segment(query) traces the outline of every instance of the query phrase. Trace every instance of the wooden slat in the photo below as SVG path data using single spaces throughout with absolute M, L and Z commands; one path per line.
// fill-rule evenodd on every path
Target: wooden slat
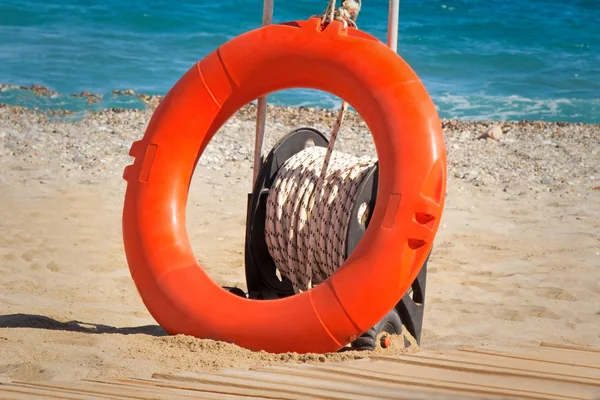
M 49 392 L 68 393 L 74 394 L 79 393 L 85 394 L 89 396 L 96 396 L 100 398 L 114 398 L 125 399 L 144 400 L 149 398 L 160 399 L 189 399 L 190 396 L 184 392 L 180 393 L 176 391 L 156 390 L 139 385 L 138 387 L 132 387 L 126 390 L 107 383 L 86 381 L 66 382 L 60 382 L 51 381 L 47 382 L 24 383 L 19 382 L 20 386 L 27 387 L 35 387 L 46 390 Z
M 40 395 L 36 395 L 20 393 L 11 393 L 9 397 L 8 392 L 4 392 L 0 391 L 0 400 L 39 400 L 48 399 L 48 397 Z
M 600 371 L 593 368 L 559 364 L 543 361 L 523 359 L 506 358 L 487 354 L 463 352 L 443 352 L 445 353 L 433 352 L 421 352 L 417 355 L 406 355 L 400 356 L 426 361 L 438 360 L 442 361 L 445 360 L 462 364 L 466 366 L 499 368 L 516 372 L 539 374 L 544 374 L 550 377 L 563 378 L 567 380 L 571 379 L 574 381 L 591 382 L 596 383 L 600 381 Z M 398 358 L 395 356 L 379 356 L 372 359 L 393 360 Z
M 448 389 L 458 389 L 469 390 L 475 393 L 501 393 L 507 395 L 515 395 L 520 397 L 558 399 L 587 399 L 598 393 L 598 388 L 587 385 L 550 382 L 536 378 L 510 377 L 492 374 L 460 371 L 444 368 L 425 367 L 400 363 L 392 363 L 380 361 L 372 361 L 361 366 L 361 368 L 347 367 L 342 368 L 323 365 L 319 369 L 329 370 L 333 369 L 343 372 L 345 368 L 350 369 L 357 375 L 366 371 L 374 372 L 383 376 L 392 376 L 421 385 L 432 385 Z
M 472 348 L 462 349 L 458 351 L 484 354 L 488 354 L 500 357 L 505 357 L 517 359 L 524 359 L 551 362 L 556 364 L 577 366 L 600 369 L 600 354 L 589 352 L 583 357 L 579 351 L 546 347 L 538 347 L 534 348 L 528 347 L 513 347 L 511 348 L 490 346 L 479 348 Z
M 39 394 L 19 392 L 10 392 L 8 389 L 4 390 L 0 386 L 0 400 L 36 400 L 53 399 L 57 397 L 50 397 L 45 394 Z
M 108 382 L 109 384 L 121 385 L 125 388 L 130 387 L 134 388 L 138 386 L 145 386 L 153 388 L 158 391 L 167 393 L 178 392 L 184 394 L 185 398 L 220 399 L 238 400 L 245 399 L 250 395 L 254 398 L 264 400 L 271 400 L 272 398 L 258 396 L 256 393 L 251 393 L 240 390 L 230 390 L 221 386 L 200 386 L 196 387 L 183 385 L 174 385 L 169 382 L 153 379 L 148 380 L 130 379 L 122 379 L 118 381 Z
M 51 399 L 70 399 L 74 400 L 89 399 L 106 399 L 109 397 L 101 396 L 95 396 L 82 393 L 71 393 L 58 391 L 41 387 L 37 387 L 33 385 L 30 386 L 11 383 L 6 385 L 0 385 L 0 392 L 4 397 L 13 398 L 9 396 L 13 396 L 16 398 L 29 398 L 34 399 L 38 398 Z
M 566 363 L 562 360 L 557 360 L 553 358 L 533 356 L 521 353 L 519 357 L 515 357 L 515 354 L 495 351 L 490 351 L 476 352 L 468 350 L 460 350 L 446 353 L 436 352 L 429 352 L 428 355 L 433 354 L 438 354 L 442 357 L 456 357 L 457 359 L 482 360 L 489 364 L 494 365 L 531 369 L 552 372 L 559 374 L 570 375 L 582 377 L 595 378 L 599 376 L 600 372 L 594 365 L 578 365 Z
M 246 399 L 250 396 L 254 399 L 263 399 L 267 400 L 274 399 L 294 399 L 298 397 L 287 396 L 287 397 L 280 394 L 268 393 L 264 391 L 245 388 L 229 387 L 221 385 L 197 384 L 190 382 L 185 382 L 173 380 L 151 379 L 120 379 L 109 382 L 115 384 L 137 386 L 137 385 L 154 387 L 158 390 L 180 390 L 185 391 L 194 398 L 198 398 L 198 396 L 202 396 L 213 399 Z
M 529 368 L 520 368 L 514 365 L 520 360 L 512 360 L 508 362 L 501 363 L 502 357 L 495 357 L 492 363 L 482 354 L 470 358 L 457 356 L 452 357 L 453 353 L 447 353 L 437 356 L 431 353 L 423 352 L 416 355 L 379 356 L 372 359 L 391 362 L 400 362 L 406 364 L 437 368 L 446 368 L 476 373 L 483 372 L 508 376 L 537 378 L 552 381 L 576 384 L 585 384 L 600 387 L 600 371 L 585 367 L 558 365 L 551 363 L 533 361 Z M 567 373 L 567 370 L 577 368 L 580 374 Z M 549 372 L 547 366 L 553 367 Z
M 347 379 L 338 379 L 341 377 L 331 374 L 323 374 L 322 372 L 306 373 L 311 370 L 311 366 L 303 368 L 291 368 L 283 370 L 275 368 L 266 368 L 258 370 L 240 371 L 226 371 L 229 376 L 260 382 L 262 384 L 279 384 L 301 388 L 305 390 L 309 388 L 317 388 L 326 391 L 356 398 L 367 399 L 371 398 L 378 399 L 397 399 L 399 393 L 404 393 L 412 398 L 423 397 L 423 392 L 419 393 L 419 388 L 384 383 L 371 380 Z M 429 398 L 433 397 L 431 391 L 428 395 Z
M 315 367 L 315 370 L 308 372 L 308 374 L 316 374 L 324 377 L 331 373 L 333 379 L 335 379 L 335 375 L 343 375 L 354 380 L 362 378 L 367 379 L 366 386 L 373 385 L 375 381 L 395 383 L 400 388 L 405 385 L 410 390 L 418 390 L 422 393 L 434 393 L 458 395 L 462 397 L 474 397 L 480 399 L 497 398 L 495 397 L 508 398 L 535 399 L 551 399 L 564 398 L 550 395 L 538 394 L 532 394 L 518 389 L 492 388 L 480 385 L 475 385 L 471 383 L 442 381 L 428 377 L 405 376 L 402 374 L 398 374 L 358 367 L 327 365 Z M 281 373 L 296 374 L 297 372 L 292 370 L 287 372 L 281 371 Z M 302 371 L 303 376 L 308 371 Z
M 147 393 L 157 393 L 150 398 L 159 399 L 163 398 L 168 399 L 174 398 L 183 399 L 188 399 L 192 398 L 197 399 L 223 399 L 238 400 L 244 398 L 242 397 L 223 393 L 219 391 L 215 392 L 208 391 L 202 392 L 195 391 L 183 388 L 169 387 L 151 384 L 145 381 L 135 380 L 120 380 L 116 381 L 112 381 L 102 382 L 103 384 L 110 385 L 120 390 L 137 391 Z
M 292 386 L 280 384 L 268 384 L 264 382 L 260 382 L 215 374 L 201 373 L 178 373 L 174 374 L 154 374 L 152 378 L 186 382 L 192 382 L 204 385 L 218 385 L 222 390 L 234 388 L 243 389 L 246 393 L 249 390 L 255 390 L 259 391 L 261 396 L 279 396 L 276 398 L 292 395 L 291 398 L 298 399 L 313 399 L 317 398 L 322 399 L 341 400 L 365 398 L 351 395 L 313 388 L 299 388 Z
M 159 381 L 154 382 L 139 380 L 114 380 L 110 381 L 94 380 L 83 380 L 80 382 L 48 382 L 36 384 L 50 390 L 69 392 L 77 392 L 108 396 L 111 398 L 135 399 L 135 400 L 152 398 L 153 399 L 188 399 L 192 398 L 197 399 L 246 399 L 249 392 L 239 391 L 236 395 L 226 394 L 227 390 L 222 387 L 207 388 L 203 391 L 195 391 L 190 388 L 182 388 L 171 386 L 165 386 Z M 254 394 L 252 398 L 263 399 L 268 399 Z
M 252 370 L 263 372 L 273 372 L 284 375 L 294 375 L 304 379 L 313 378 L 317 378 L 345 383 L 352 383 L 359 384 L 370 390 L 382 387 L 392 389 L 396 396 L 391 398 L 398 398 L 396 393 L 402 393 L 404 397 L 414 398 L 435 399 L 456 398 L 457 394 L 466 399 L 488 399 L 497 397 L 506 398 L 506 396 L 496 395 L 483 395 L 467 390 L 461 390 L 459 389 L 451 390 L 433 385 L 424 385 L 420 382 L 398 378 L 385 376 L 367 371 L 364 373 L 353 373 L 353 370 L 347 368 L 348 364 L 330 365 L 331 370 L 322 370 L 321 367 L 313 366 L 293 367 L 281 366 L 257 368 Z M 360 367 L 356 366 L 358 371 L 362 371 Z
M 571 345 L 563 344 L 552 343 L 546 342 L 542 342 L 541 344 L 540 342 L 540 347 L 545 347 L 563 349 L 587 352 L 600 353 L 600 348 L 596 347 L 588 347 Z

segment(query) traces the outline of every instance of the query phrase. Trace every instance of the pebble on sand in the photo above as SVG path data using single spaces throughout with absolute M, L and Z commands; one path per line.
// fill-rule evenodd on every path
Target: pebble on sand
M 488 130 L 480 136 L 479 139 L 490 138 L 497 141 L 502 137 L 503 133 L 502 129 L 499 125 L 495 125 L 491 127 Z

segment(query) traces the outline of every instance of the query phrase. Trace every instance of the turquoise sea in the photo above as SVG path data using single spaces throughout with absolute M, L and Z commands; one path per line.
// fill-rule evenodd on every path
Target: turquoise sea
M 437 106 L 441 117 L 480 120 L 540 120 L 600 123 L 600 0 L 400 0 L 399 53 L 419 75 Z M 0 83 L 19 85 L 40 84 L 58 92 L 53 98 L 42 98 L 21 90 L 4 89 L 0 93 L 0 102 L 45 108 L 64 108 L 74 110 L 103 107 L 142 107 L 137 99 L 111 95 L 113 89 L 128 89 L 147 94 L 164 94 L 192 64 L 235 35 L 261 26 L 262 0 L 180 0 L 175 2 L 162 0 L 0 0 Z M 339 106 L 340 100 L 325 93 L 297 89 L 277 93 L 269 97 L 270 103 L 331 108 Z M 360 28 L 385 41 L 387 25 L 387 0 L 364 0 L 358 23 Z M 274 22 L 306 18 L 324 10 L 327 0 L 275 0 Z M 104 94 L 103 105 L 89 105 L 83 100 L 68 95 L 83 91 Z

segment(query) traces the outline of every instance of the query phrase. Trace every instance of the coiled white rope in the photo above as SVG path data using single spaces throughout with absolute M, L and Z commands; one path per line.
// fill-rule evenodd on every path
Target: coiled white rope
M 330 152 L 329 167 L 323 177 L 320 171 L 328 152 L 325 148 L 315 146 L 306 148 L 286 161 L 277 174 L 268 196 L 265 235 L 269 252 L 281 274 L 292 282 L 295 292 L 304 291 L 328 278 L 345 260 L 347 230 L 359 188 L 377 160 L 369 156 L 358 157 L 340 152 Z
M 342 0 L 341 7 L 336 9 L 336 0 L 330 0 L 326 9 L 322 14 L 316 16 L 322 18 L 322 24 L 336 20 L 342 21 L 345 27 L 349 26 L 356 27 L 356 20 L 361 8 L 361 0 Z

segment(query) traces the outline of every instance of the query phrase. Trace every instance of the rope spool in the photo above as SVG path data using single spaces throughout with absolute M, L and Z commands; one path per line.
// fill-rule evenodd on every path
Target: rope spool
M 377 159 L 369 156 L 359 157 L 321 147 L 313 146 L 305 149 L 288 159 L 279 170 L 268 196 L 265 229 L 265 237 L 269 252 L 281 274 L 292 282 L 295 292 L 304 291 L 328 278 L 345 261 L 347 231 L 350 217 L 358 194 L 358 189 L 375 165 Z M 328 162 L 328 168 L 322 168 L 329 153 L 331 157 Z

